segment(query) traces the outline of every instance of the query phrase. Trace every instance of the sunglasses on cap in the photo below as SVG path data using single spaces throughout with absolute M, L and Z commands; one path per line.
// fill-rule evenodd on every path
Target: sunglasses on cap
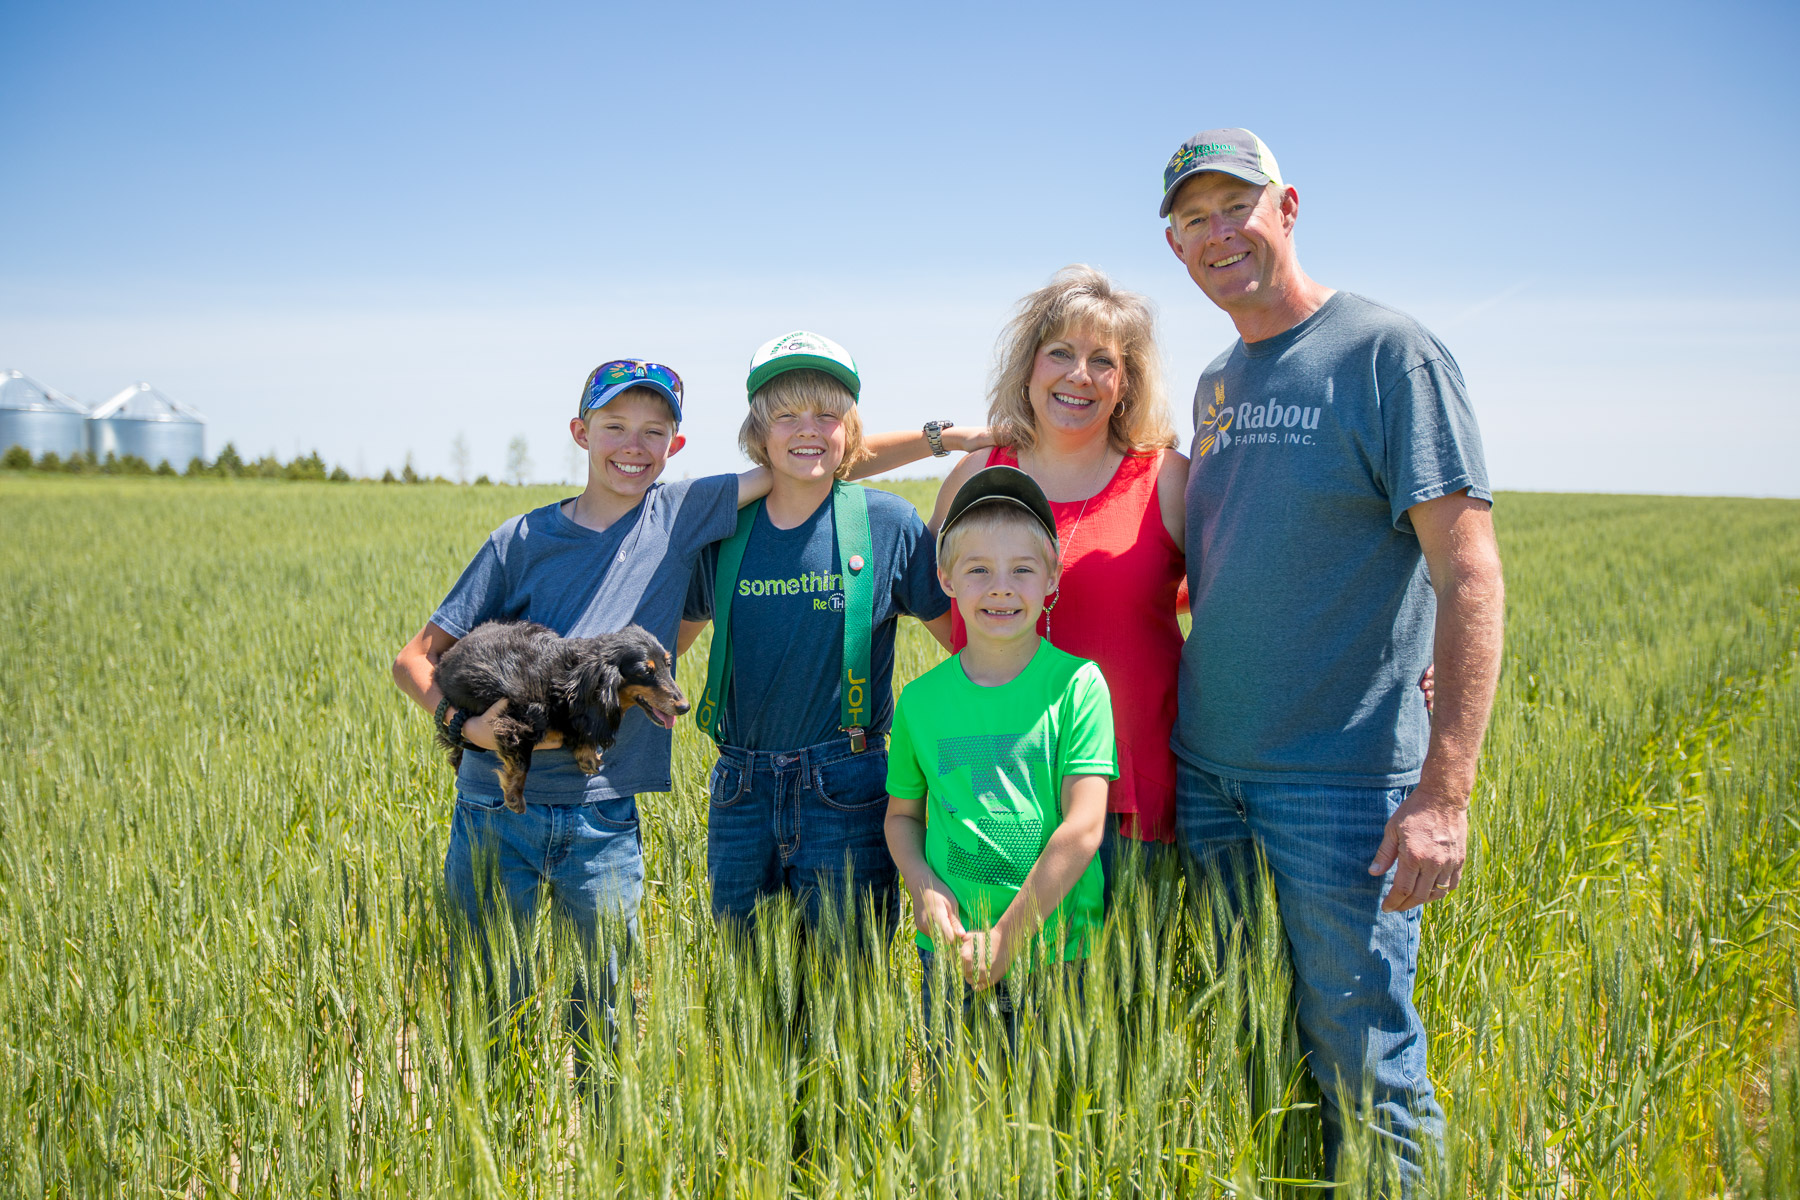
M 643 360 L 621 359 L 601 364 L 592 371 L 583 388 L 578 416 L 603 406 L 620 393 L 633 387 L 648 387 L 663 395 L 673 406 L 677 420 L 681 419 L 683 387 L 680 377 L 671 369 L 661 364 Z

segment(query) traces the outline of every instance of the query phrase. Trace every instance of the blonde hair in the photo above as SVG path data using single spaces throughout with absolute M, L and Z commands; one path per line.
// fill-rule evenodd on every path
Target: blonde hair
M 953 570 L 965 539 L 972 534 L 991 534 L 1007 529 L 1018 528 L 1027 530 L 1033 537 L 1040 550 L 1047 571 L 1054 573 L 1059 569 L 1059 554 L 1057 544 L 1033 515 L 1018 504 L 1004 499 L 989 499 L 973 505 L 944 533 L 939 552 L 939 566 L 947 574 Z
M 1155 313 L 1147 297 L 1116 287 L 1105 273 L 1082 263 L 1058 270 L 1048 285 L 1024 298 L 1003 333 L 990 386 L 988 420 L 998 443 L 1017 449 L 1030 449 L 1036 441 L 1035 418 L 1027 391 L 1040 346 L 1079 328 L 1115 341 L 1121 360 L 1124 383 L 1118 406 L 1109 418 L 1108 435 L 1112 447 L 1126 453 L 1146 453 L 1178 444 L 1163 382 L 1161 358 L 1155 341 Z
M 740 429 L 738 440 L 742 452 L 760 467 L 771 467 L 766 444 L 771 421 L 780 412 L 811 412 L 840 417 L 845 433 L 845 454 L 835 473 L 837 479 L 847 479 L 852 467 L 873 455 L 865 446 L 863 428 L 855 397 L 836 378 L 821 370 L 809 368 L 800 368 L 777 375 L 751 396 L 749 412 Z

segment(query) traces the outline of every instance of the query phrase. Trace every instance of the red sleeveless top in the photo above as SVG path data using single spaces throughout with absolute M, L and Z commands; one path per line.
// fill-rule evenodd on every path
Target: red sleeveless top
M 1127 454 L 1106 488 L 1086 501 L 1052 502 L 1062 553 L 1062 575 L 1053 610 L 1047 613 L 1051 642 L 1064 651 L 1096 662 L 1108 684 L 1114 716 L 1119 775 L 1109 786 L 1108 811 L 1119 815 L 1120 833 L 1146 841 L 1173 841 L 1175 760 L 1169 743 L 1176 715 L 1177 675 L 1183 640 L 1176 620 L 1178 587 L 1185 577 L 1185 557 L 1164 526 L 1157 496 L 1157 479 L 1163 453 Z M 952 606 L 953 646 L 960 651 L 968 638 L 959 612 Z M 1017 456 L 1010 448 L 996 447 L 987 464 L 1018 466 Z M 1039 633 L 1045 633 L 1046 618 L 1039 618 Z

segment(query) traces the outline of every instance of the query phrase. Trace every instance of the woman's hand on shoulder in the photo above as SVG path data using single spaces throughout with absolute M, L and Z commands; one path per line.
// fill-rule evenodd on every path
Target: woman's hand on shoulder
M 1166 449 L 1158 468 L 1157 495 L 1160 513 L 1165 527 L 1178 548 L 1185 552 L 1186 489 L 1189 475 L 1190 460 L 1178 450 Z

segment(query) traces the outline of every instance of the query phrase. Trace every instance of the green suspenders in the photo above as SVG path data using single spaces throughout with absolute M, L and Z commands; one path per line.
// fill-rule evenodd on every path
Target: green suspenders
M 869 687 L 874 597 L 872 546 L 865 491 L 859 486 L 838 481 L 832 492 L 834 532 L 845 597 L 843 628 L 843 677 L 840 681 L 840 727 L 848 734 L 853 752 L 864 752 L 871 700 Z M 716 573 L 713 619 L 714 628 L 706 684 L 696 716 L 697 723 L 718 742 L 724 742 L 724 695 L 732 674 L 730 611 L 750 533 L 762 504 L 760 500 L 742 509 L 735 533 L 722 544 Z

